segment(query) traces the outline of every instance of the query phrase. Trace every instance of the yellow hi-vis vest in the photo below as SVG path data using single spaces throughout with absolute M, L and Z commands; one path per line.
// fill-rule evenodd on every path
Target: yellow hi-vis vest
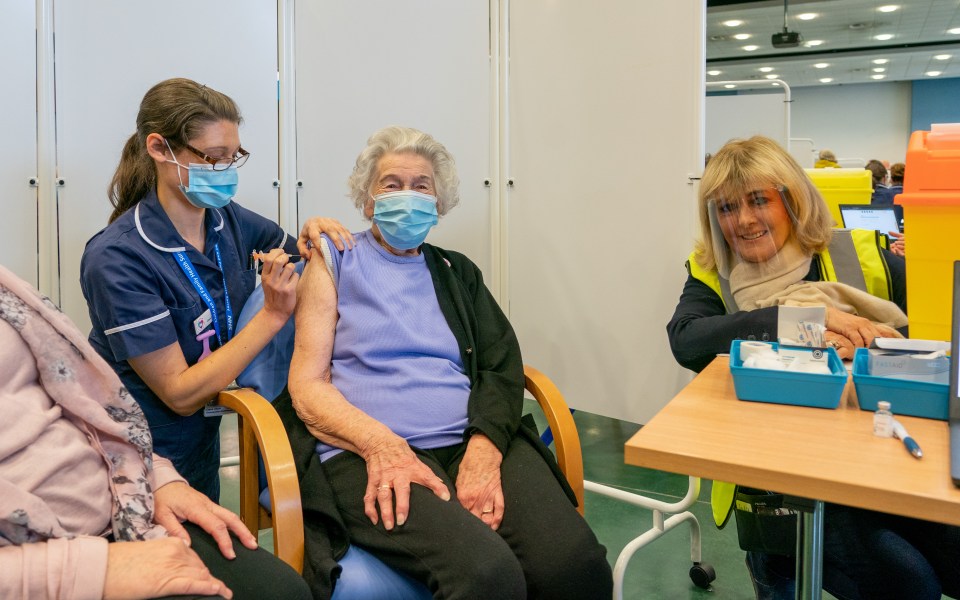
M 879 232 L 870 230 L 850 229 L 835 229 L 829 247 L 819 255 L 820 280 L 845 283 L 881 299 L 889 300 L 893 297 L 888 265 L 882 254 Z M 720 276 L 716 270 L 705 270 L 696 262 L 695 253 L 691 253 L 688 260 L 689 271 L 692 276 L 707 285 L 721 297 L 728 313 L 737 312 L 738 308 L 730 291 L 729 282 Z M 732 512 L 736 486 L 732 483 L 713 481 L 711 493 L 711 504 L 715 522 L 720 529 L 725 526 Z

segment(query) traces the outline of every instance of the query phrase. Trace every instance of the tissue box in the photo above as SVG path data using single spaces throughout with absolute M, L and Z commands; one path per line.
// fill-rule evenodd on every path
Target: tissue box
M 948 419 L 949 401 L 949 384 L 924 381 L 918 381 L 871 374 L 869 349 L 859 348 L 855 352 L 852 374 L 859 405 L 862 410 L 875 411 L 880 400 L 890 401 L 892 414 L 898 414 L 944 420 Z
M 834 349 L 790 348 L 794 352 L 825 352 L 831 374 L 820 374 L 760 369 L 743 367 L 740 351 L 741 340 L 734 340 L 731 345 L 730 358 L 730 368 L 737 397 L 741 400 L 823 408 L 838 408 L 848 376 L 845 366 Z M 777 344 L 773 343 L 774 348 L 778 348 Z

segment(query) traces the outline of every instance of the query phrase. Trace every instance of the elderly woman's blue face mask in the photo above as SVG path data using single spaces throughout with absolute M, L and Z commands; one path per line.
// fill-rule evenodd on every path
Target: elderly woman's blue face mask
M 377 226 L 384 240 L 392 247 L 398 250 L 408 250 L 421 246 L 432 227 L 438 223 L 437 199 L 433 196 L 410 190 L 401 190 L 378 195 L 374 197 L 373 221 Z

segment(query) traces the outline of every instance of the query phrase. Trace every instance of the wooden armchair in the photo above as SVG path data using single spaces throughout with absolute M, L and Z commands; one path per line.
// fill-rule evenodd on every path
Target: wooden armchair
M 261 529 L 272 527 L 274 531 L 274 554 L 302 573 L 304 546 L 304 533 L 299 484 L 288 439 L 279 417 L 267 400 L 249 388 L 221 391 L 218 403 L 237 412 L 240 444 L 240 517 L 254 535 Z M 553 433 L 558 464 L 575 492 L 579 512 L 583 514 L 584 489 L 582 456 L 579 436 L 570 411 L 561 393 L 549 378 L 533 367 L 524 366 L 526 389 L 538 402 Z M 258 447 L 264 460 L 272 509 L 271 515 L 259 504 Z

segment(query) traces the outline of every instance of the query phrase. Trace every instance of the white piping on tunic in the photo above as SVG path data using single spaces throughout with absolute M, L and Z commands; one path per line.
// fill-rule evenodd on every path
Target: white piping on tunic
M 105 330 L 105 335 L 109 335 L 127 330 L 133 329 L 162 319 L 170 315 L 170 310 L 163 311 L 164 312 L 133 323 L 128 324 Z

